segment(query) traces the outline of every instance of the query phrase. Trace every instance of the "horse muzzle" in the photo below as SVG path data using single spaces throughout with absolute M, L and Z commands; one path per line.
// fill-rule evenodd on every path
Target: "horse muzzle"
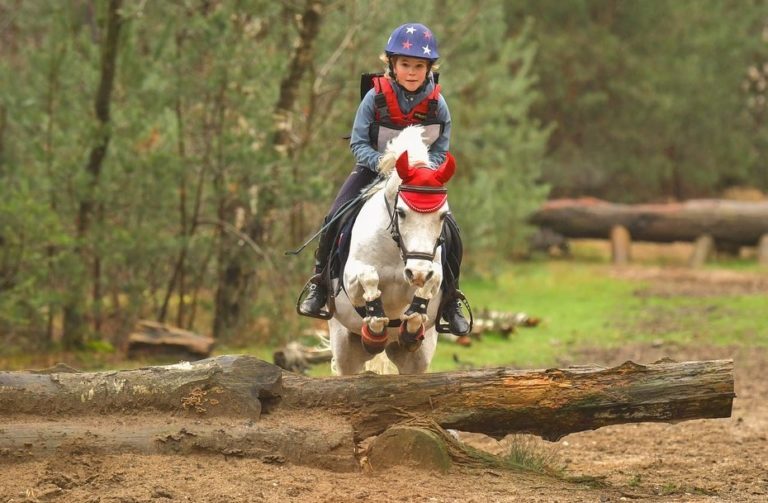
M 405 263 L 404 275 L 409 284 L 418 287 L 423 287 L 434 275 L 433 263 L 431 261 L 421 260 L 412 260 Z

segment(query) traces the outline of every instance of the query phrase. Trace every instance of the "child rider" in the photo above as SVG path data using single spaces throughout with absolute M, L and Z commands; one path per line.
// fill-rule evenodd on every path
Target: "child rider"
M 381 158 L 387 142 L 406 126 L 421 123 L 425 129 L 424 139 L 430 144 L 430 163 L 434 168 L 445 161 L 450 142 L 451 120 L 447 104 L 440 92 L 440 86 L 435 83 L 432 67 L 438 58 L 437 42 L 431 31 L 423 24 L 410 23 L 399 26 L 392 32 L 385 49 L 387 68 L 383 77 L 374 77 L 374 86 L 363 98 L 356 113 L 349 145 L 356 160 L 356 165 L 340 190 L 326 218 L 326 223 L 345 205 L 376 179 Z M 454 335 L 466 335 L 471 328 L 461 312 L 462 295 L 458 290 L 458 280 L 462 254 L 462 248 L 457 224 L 449 213 L 444 232 L 446 240 L 443 256 L 444 271 L 442 315 Z M 328 299 L 328 288 L 321 279 L 321 272 L 328 262 L 335 233 L 331 228 L 320 234 L 318 248 L 315 253 L 315 276 L 311 282 L 309 293 L 298 309 L 303 315 L 314 316 L 320 314 Z

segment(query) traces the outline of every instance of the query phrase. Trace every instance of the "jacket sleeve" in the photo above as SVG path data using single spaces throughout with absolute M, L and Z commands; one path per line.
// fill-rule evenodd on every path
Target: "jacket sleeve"
M 447 103 L 441 94 L 438 101 L 437 115 L 437 119 L 445 125 L 442 133 L 438 139 L 431 145 L 429 154 L 430 160 L 430 164 L 434 167 L 438 166 L 444 162 L 446 158 L 446 154 L 449 150 L 450 146 L 451 125 L 451 117 Z
M 355 118 L 350 139 L 350 148 L 358 165 L 364 166 L 374 172 L 378 172 L 378 163 L 381 155 L 370 142 L 369 135 L 370 126 L 375 119 L 375 111 L 374 100 L 375 92 L 372 88 L 364 97 L 359 106 Z

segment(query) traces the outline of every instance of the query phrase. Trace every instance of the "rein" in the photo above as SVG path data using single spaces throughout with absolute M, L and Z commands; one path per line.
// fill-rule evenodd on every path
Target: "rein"
M 397 201 L 401 192 L 408 192 L 428 194 L 433 194 L 438 193 L 443 194 L 447 193 L 447 188 L 443 187 L 417 186 L 411 185 L 400 185 L 396 194 L 394 204 L 391 206 L 385 194 L 384 198 L 388 213 L 390 216 L 390 223 L 388 227 L 392 238 L 396 243 L 401 252 L 401 257 L 404 263 L 411 259 L 416 259 L 432 261 L 434 260 L 437 250 L 442 244 L 444 240 L 442 232 L 436 241 L 431 254 L 427 252 L 409 251 L 403 242 L 399 227 L 399 219 L 396 213 Z

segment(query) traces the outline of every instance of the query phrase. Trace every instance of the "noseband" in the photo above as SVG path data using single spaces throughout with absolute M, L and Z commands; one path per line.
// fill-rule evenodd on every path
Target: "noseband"
M 397 206 L 397 202 L 401 192 L 407 192 L 427 194 L 443 194 L 447 193 L 447 188 L 443 187 L 418 186 L 410 185 L 400 185 L 394 201 L 394 205 L 391 206 L 386 196 L 384 198 L 388 213 L 390 214 L 390 223 L 388 228 L 393 239 L 396 243 L 401 253 L 401 257 L 404 263 L 411 259 L 417 259 L 430 261 L 434 260 L 437 250 L 442 244 L 444 240 L 442 232 L 436 241 L 431 254 L 427 252 L 408 251 L 402 239 L 399 227 L 399 219 L 396 212 Z

